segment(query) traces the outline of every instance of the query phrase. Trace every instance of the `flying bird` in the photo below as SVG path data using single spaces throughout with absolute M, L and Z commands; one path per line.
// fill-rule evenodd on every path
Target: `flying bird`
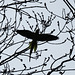
M 37 33 L 40 31 L 38 30 L 37 29 L 35 33 L 28 30 L 17 30 L 16 32 L 23 36 L 33 40 L 34 39 L 38 41 L 51 41 L 59 39 L 58 38 L 58 37 L 53 35 L 47 34 L 41 34 Z
M 16 32 L 23 36 L 27 38 L 31 39 L 33 40 L 29 43 L 30 55 L 29 62 L 31 57 L 31 55 L 34 48 L 34 53 L 36 51 L 37 47 L 37 41 L 48 41 L 57 40 L 58 38 L 58 37 L 53 35 L 47 34 L 39 34 L 39 29 L 37 29 L 35 33 L 28 30 L 17 30 Z

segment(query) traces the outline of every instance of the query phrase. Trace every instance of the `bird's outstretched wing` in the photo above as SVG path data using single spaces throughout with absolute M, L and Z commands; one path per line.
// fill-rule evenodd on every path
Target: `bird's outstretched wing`
M 29 38 L 30 39 L 34 39 L 38 41 L 48 41 L 57 40 L 58 38 L 58 37 L 53 35 L 47 34 L 39 34 L 32 32 L 28 30 L 17 30 L 16 32 L 25 37 Z
M 29 38 L 30 39 L 34 39 L 35 35 L 35 33 L 28 30 L 17 30 L 16 32 L 25 37 Z
M 53 35 L 47 34 L 39 34 L 39 36 L 37 36 L 37 40 L 42 41 L 51 41 L 59 39 L 58 38 L 58 37 Z

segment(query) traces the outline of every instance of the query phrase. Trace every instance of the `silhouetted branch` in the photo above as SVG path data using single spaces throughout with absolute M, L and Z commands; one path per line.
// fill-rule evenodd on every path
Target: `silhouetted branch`
M 75 42 L 75 28 L 74 24 L 75 16 L 75 9 L 73 5 L 67 0 L 63 0 L 64 3 L 66 4 L 70 11 L 67 11 L 65 7 L 62 10 L 61 16 L 56 14 L 56 12 L 50 10 L 48 4 L 47 6 L 47 2 L 41 2 L 38 0 L 25 0 L 21 1 L 17 0 L 14 0 L 10 3 L 5 4 L 5 0 L 1 0 L 0 3 L 0 17 L 1 15 L 0 22 L 0 74 L 6 74 L 15 75 L 16 73 L 22 75 L 36 75 L 34 74 L 50 75 L 54 73 L 55 72 L 61 74 L 59 75 L 64 75 L 66 72 L 75 71 L 75 70 L 73 67 L 70 69 L 66 67 L 67 63 L 75 62 L 75 56 L 74 52 Z M 10 65 L 10 61 L 14 63 L 15 65 L 15 62 L 13 62 L 13 58 L 16 62 L 15 58 L 17 58 L 21 63 L 19 64 L 23 66 L 22 70 L 21 68 L 16 69 L 16 66 Z M 56 0 L 52 0 L 54 1 L 49 1 L 49 3 L 54 3 L 58 1 Z M 55 47 L 54 52 L 56 54 L 54 54 L 50 51 L 53 51 L 53 47 Z M 31 58 L 31 62 L 28 62 L 27 58 Z M 63 51 L 61 56 L 60 53 L 62 50 L 63 47 L 64 54 Z M 36 44 L 37 48 L 34 47 Z M 49 55 L 45 53 L 47 53 L 48 51 Z M 31 42 L 31 47 L 29 47 L 30 45 Z M 33 53 L 33 49 L 35 50 Z M 60 52 L 58 52 L 59 50 L 60 48 Z M 68 45 L 69 43 L 70 47 Z M 56 55 L 60 54 L 59 55 L 59 56 Z M 40 63 L 37 62 L 41 61 L 40 62 Z M 4 68 L 1 67 L 5 66 L 4 67 Z M 37 30 L 39 29 L 40 31 Z M 52 41 L 55 40 L 57 41 Z M 46 46 L 48 45 L 49 47 Z M 34 64 L 36 63 L 37 65 Z M 55 9 L 54 7 L 53 9 Z M 60 11 L 59 12 L 60 14 Z M 21 35 L 18 35 L 19 34 Z M 25 37 L 22 37 L 23 36 Z M 57 63 L 59 64 L 56 64 Z M 11 68 L 12 67 L 14 68 Z M 67 69 L 64 69 L 65 68 Z

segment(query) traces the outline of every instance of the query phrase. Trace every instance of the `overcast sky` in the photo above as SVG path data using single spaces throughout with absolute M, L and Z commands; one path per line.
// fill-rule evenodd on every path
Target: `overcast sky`
M 47 58 L 51 56 L 49 55 L 53 55 L 55 59 L 56 58 L 57 58 L 65 54 L 65 53 L 69 53 L 69 51 L 72 45 L 69 41 L 66 41 L 65 43 L 57 45 L 55 44 L 50 44 L 46 43 L 42 45 L 38 45 L 37 51 L 38 50 L 48 49 L 48 51 L 46 51 L 42 52 L 41 58 L 40 56 L 39 59 L 36 60 L 32 59 L 31 58 L 31 62 L 29 62 L 29 58 L 24 56 L 19 56 L 19 57 L 24 59 L 23 62 L 19 62 L 21 61 L 17 59 L 13 59 L 13 60 L 9 62 L 11 69 L 14 67 L 17 69 L 15 70 L 19 70 L 24 68 L 22 64 L 25 63 L 28 69 L 28 67 L 31 67 L 36 66 L 41 64 L 42 63 L 43 63 L 45 57 L 47 57 Z M 40 6 L 44 6 L 45 1 L 50 12 L 52 12 L 57 15 L 62 16 L 62 9 L 65 9 L 66 13 L 70 11 L 66 5 L 63 1 L 64 0 L 57 0 L 56 2 L 52 3 L 50 3 L 50 0 L 40 0 L 38 3 L 29 3 L 25 4 L 28 6 L 34 6 L 32 5 Z M 46 33 L 50 33 L 54 28 L 55 30 L 52 35 L 57 35 L 59 32 L 57 24 L 57 21 L 60 21 L 60 26 L 61 30 L 63 26 L 64 26 L 65 22 L 66 21 L 61 18 L 57 17 L 56 18 L 53 22 L 51 26 L 47 28 Z M 32 11 L 33 9 L 35 12 L 35 13 L 39 12 L 41 14 L 42 11 L 46 20 L 50 14 L 46 9 L 42 8 L 30 8 L 28 9 L 24 9 L 25 11 L 33 15 L 34 15 Z M 34 26 L 34 29 L 36 24 L 36 23 L 34 19 L 28 19 L 28 17 L 24 16 L 23 15 L 23 20 L 19 28 L 17 29 L 23 29 L 22 25 L 24 25 L 24 26 L 26 30 L 30 30 L 30 29 L 26 21 L 27 20 L 28 20 L 30 24 Z M 70 35 L 66 33 L 65 34 L 63 33 L 59 35 L 58 34 L 59 39 L 55 41 L 49 41 L 49 43 L 60 43 L 64 41 L 68 36 L 69 39 Z M 14 51 L 22 44 L 17 44 L 19 45 L 14 45 L 16 46 L 11 47 L 4 51 L 4 53 L 9 53 L 9 55 L 13 53 L 14 53 Z M 9 9 L 7 9 L 7 12 L 8 18 L 12 18 L 11 24 L 13 23 L 14 19 L 15 12 L 13 10 Z M 22 36 L 18 34 L 15 38 L 14 36 L 14 39 L 15 41 L 22 40 L 25 38 L 23 37 Z M 71 62 L 67 64 L 66 63 L 66 68 L 73 68 L 73 67 L 75 68 L 73 65 L 75 65 L 75 63 Z M 75 73 L 75 72 L 71 71 L 72 72 L 67 72 L 63 75 L 74 75 Z M 50 68 L 50 64 L 54 61 L 51 59 L 48 63 L 48 64 L 45 69 L 47 68 L 48 69 Z M 5 0 L 5 4 L 6 2 L 7 4 L 12 3 L 12 0 Z M 59 61 L 55 63 L 54 66 L 54 67 L 60 64 L 62 62 L 60 61 Z M 25 44 L 21 49 L 23 49 L 27 47 L 28 45 L 29 44 Z M 75 6 L 74 2 L 69 0 L 73 6 Z M 19 16 L 17 16 L 17 24 L 20 22 L 18 22 L 19 20 Z M 34 74 L 37 75 L 44 75 L 41 73 L 36 73 L 38 74 Z M 58 73 L 54 73 L 51 75 L 59 75 Z M 3 60 L 6 56 L 5 55 L 2 57 Z M 71 26 L 70 23 L 68 24 L 69 28 Z M 1 66 L 0 69 L 1 69 L 5 66 Z M 74 19 L 73 23 L 74 25 L 75 21 Z M 39 26 L 41 30 L 41 25 L 39 25 Z M 39 44 L 43 42 L 38 42 L 38 44 Z M 30 41 L 32 40 L 28 40 L 27 43 Z M 40 2 L 42 2 L 42 4 L 39 3 Z M 63 60 L 66 59 L 65 57 Z M 66 31 L 66 29 L 63 30 Z M 39 71 L 39 68 L 38 69 Z

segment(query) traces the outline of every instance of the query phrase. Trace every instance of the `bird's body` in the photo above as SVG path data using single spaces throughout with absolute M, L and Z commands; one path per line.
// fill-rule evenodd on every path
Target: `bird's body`
M 29 47 L 30 51 L 30 56 L 29 60 L 30 62 L 32 52 L 34 48 L 34 53 L 36 51 L 37 47 L 37 41 L 36 40 L 32 40 L 30 43 Z

